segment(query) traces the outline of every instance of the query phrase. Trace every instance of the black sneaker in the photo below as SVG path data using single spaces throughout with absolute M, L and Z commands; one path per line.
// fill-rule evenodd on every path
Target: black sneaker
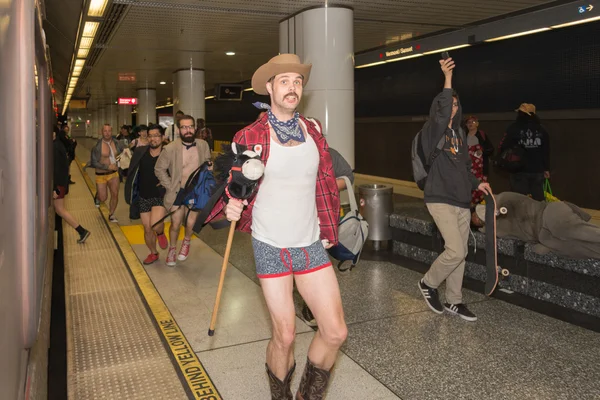
M 443 307 L 439 299 L 438 290 L 430 287 L 425 284 L 422 279 L 418 282 L 418 286 L 427 304 L 431 310 L 437 314 L 443 314 Z
M 308 325 L 312 327 L 316 327 L 317 325 L 316 321 L 310 309 L 307 305 L 308 304 L 304 303 L 301 314 L 303 319 Z
M 463 304 L 454 304 L 444 303 L 444 309 L 451 313 L 459 316 L 463 319 L 467 321 L 473 322 L 477 320 L 477 317 Z
M 87 230 L 85 230 L 80 236 L 80 237 L 77 241 L 77 243 L 82 244 L 85 242 L 90 235 L 91 233 Z

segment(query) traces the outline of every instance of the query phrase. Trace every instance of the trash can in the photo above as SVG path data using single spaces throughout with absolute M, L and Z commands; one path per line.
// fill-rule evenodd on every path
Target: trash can
M 393 189 L 391 186 L 378 184 L 367 184 L 359 186 L 359 207 L 360 213 L 369 224 L 369 231 L 367 239 L 373 241 L 373 246 L 376 251 L 380 248 L 381 241 L 388 241 L 392 239 L 391 229 L 389 223 L 389 218 L 393 211 Z

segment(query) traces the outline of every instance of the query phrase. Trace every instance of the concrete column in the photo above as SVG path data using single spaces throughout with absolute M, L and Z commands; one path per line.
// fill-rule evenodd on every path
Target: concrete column
M 325 6 L 325 7 L 309 9 L 280 22 L 279 53 L 293 53 L 298 55 L 303 63 L 312 64 L 310 79 L 305 87 L 300 111 L 304 116 L 317 118 L 321 123 L 329 145 L 334 148 L 354 167 L 354 75 L 353 32 L 353 9 L 336 6 Z
M 102 134 L 103 125 L 108 122 L 106 118 L 106 111 L 104 107 L 103 107 L 98 110 L 98 117 L 99 115 L 98 121 L 98 125 L 95 132 L 95 138 L 99 138 L 103 135 Z
M 173 89 L 174 93 L 173 110 L 174 115 L 179 110 L 183 111 L 185 114 L 193 116 L 194 119 L 201 118 L 205 118 L 205 73 L 203 69 L 189 68 L 178 70 L 173 73 Z
M 133 106 L 129 105 L 123 105 L 119 106 L 119 123 L 118 121 L 119 126 L 126 125 L 132 125 L 132 116 Z
M 108 123 L 112 126 L 112 131 L 115 136 L 119 134 L 120 130 L 120 126 L 118 116 L 118 107 L 116 104 L 112 103 L 113 104 L 108 104 L 105 109 L 107 114 L 106 116 L 107 122 Z
M 151 123 L 157 123 L 156 110 L 156 89 L 152 88 L 139 88 L 137 92 L 138 94 L 138 103 L 136 120 L 136 124 L 139 125 L 143 124 L 148 125 Z

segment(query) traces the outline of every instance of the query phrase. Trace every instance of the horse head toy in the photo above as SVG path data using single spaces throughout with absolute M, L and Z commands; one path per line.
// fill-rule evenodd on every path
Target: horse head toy
M 264 165 L 261 159 L 262 146 L 256 145 L 248 147 L 232 142 L 230 149 L 229 149 L 215 160 L 215 168 L 220 171 L 219 180 L 226 183 L 224 191 L 225 200 L 234 199 L 244 200 L 249 198 L 253 195 L 264 172 Z

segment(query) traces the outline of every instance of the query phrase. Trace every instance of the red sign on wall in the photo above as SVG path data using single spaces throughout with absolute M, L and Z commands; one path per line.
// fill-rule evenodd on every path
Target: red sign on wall
M 121 105 L 137 105 L 138 103 L 138 99 L 136 98 L 118 98 L 118 104 Z

